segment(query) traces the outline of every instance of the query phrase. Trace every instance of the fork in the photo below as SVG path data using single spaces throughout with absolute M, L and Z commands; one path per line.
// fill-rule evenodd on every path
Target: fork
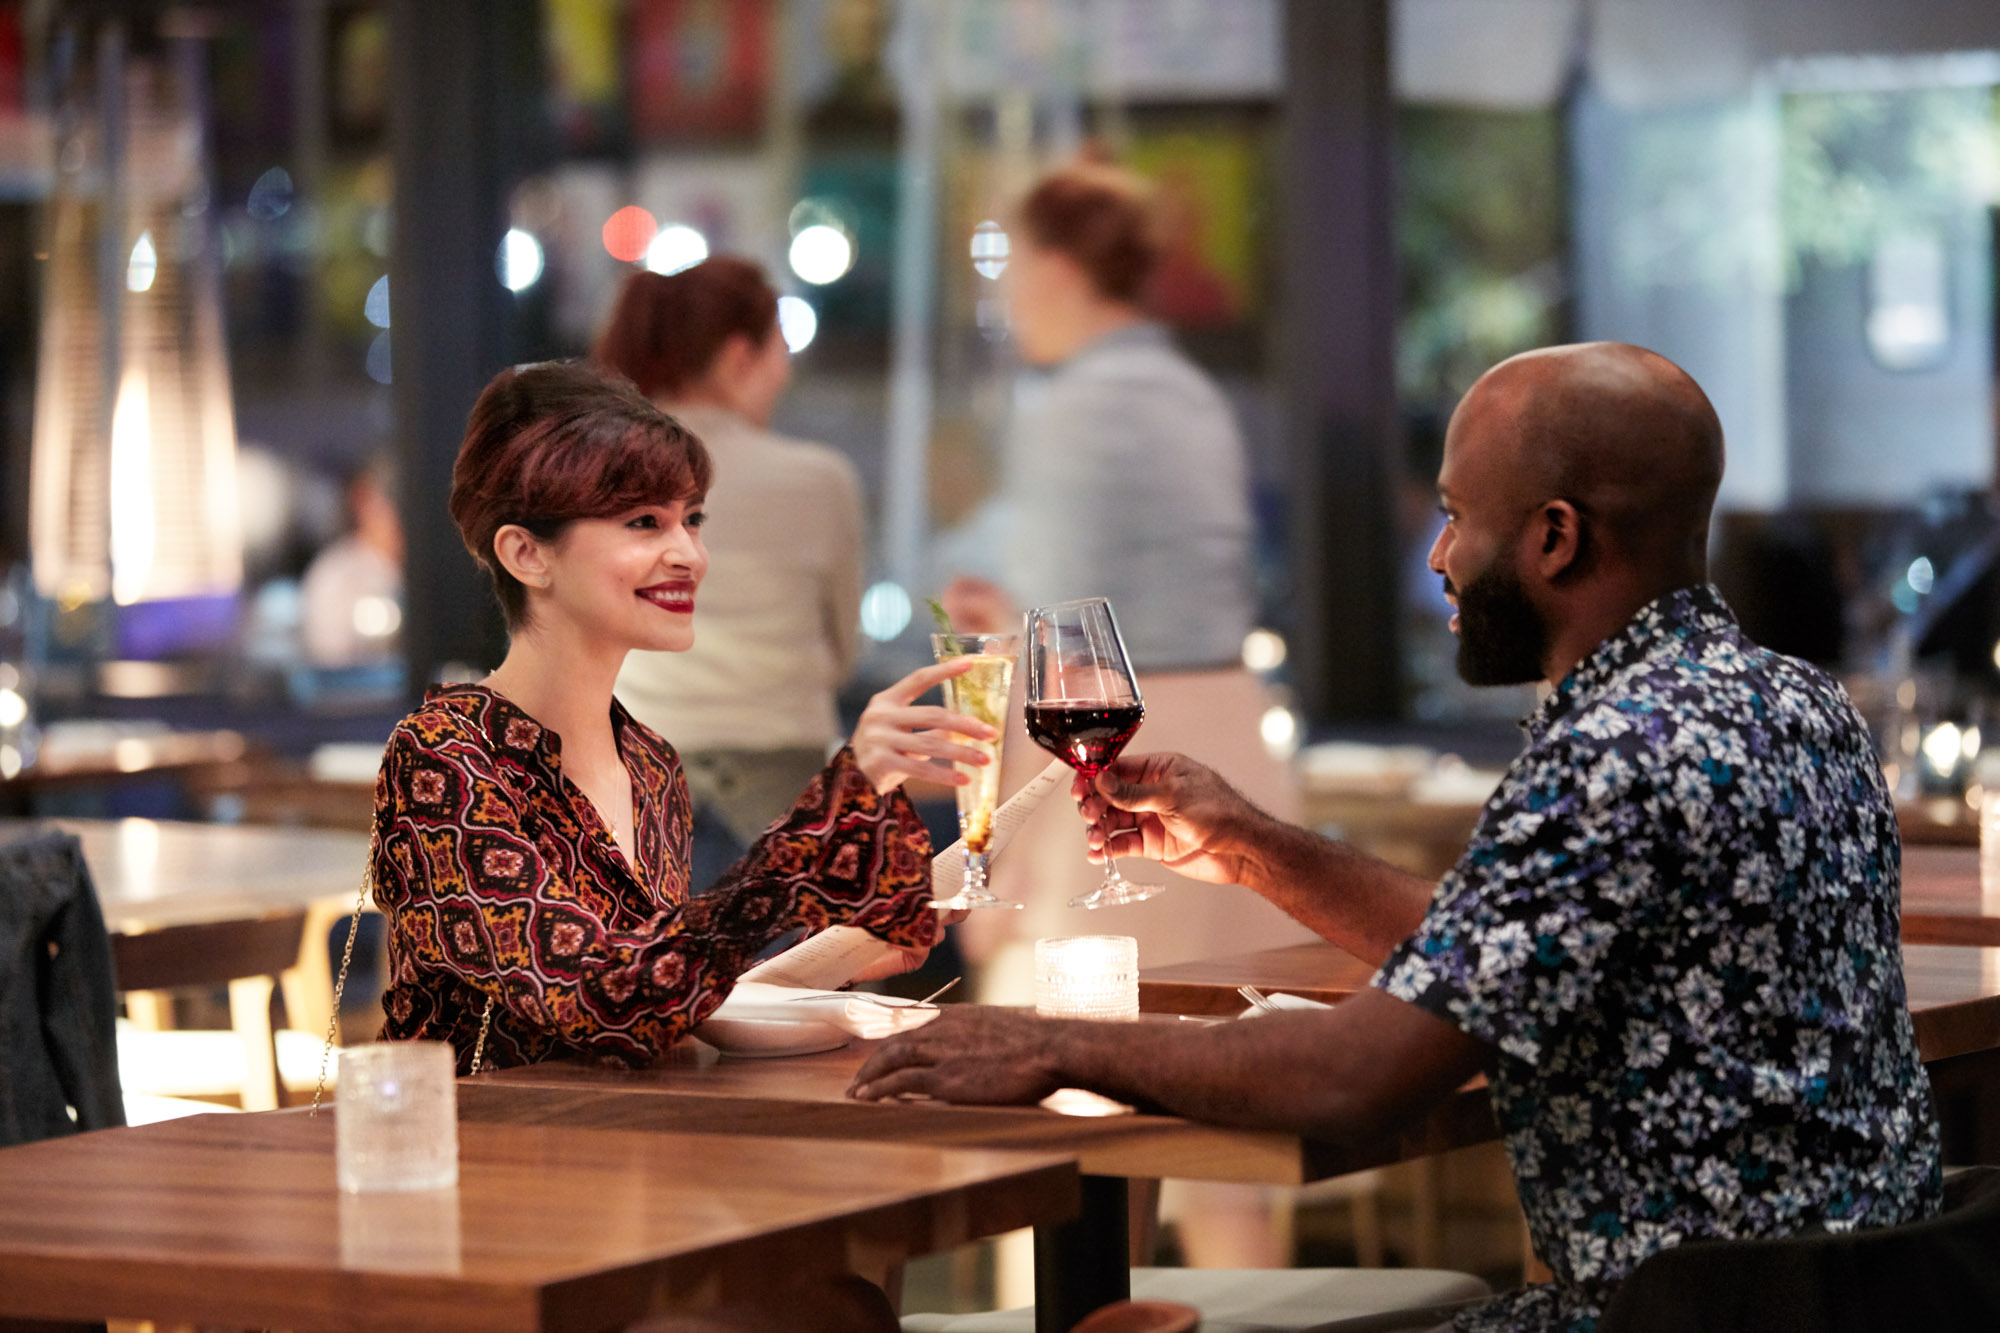
M 1282 1012 L 1282 1007 L 1277 1005 L 1256 988 L 1248 984 L 1237 987 L 1238 993 L 1254 1007 L 1262 1012 L 1273 1013 Z

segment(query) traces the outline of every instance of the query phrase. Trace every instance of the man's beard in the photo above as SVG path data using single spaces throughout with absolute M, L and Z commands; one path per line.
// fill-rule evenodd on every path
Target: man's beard
M 1459 634 L 1456 668 L 1464 682 L 1477 686 L 1521 684 L 1542 679 L 1548 638 L 1547 627 L 1513 568 L 1496 563 L 1457 591 Z

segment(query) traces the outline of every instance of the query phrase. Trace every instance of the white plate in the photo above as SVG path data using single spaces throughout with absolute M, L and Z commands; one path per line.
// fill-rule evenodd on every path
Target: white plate
M 696 1029 L 695 1035 L 725 1055 L 740 1058 L 774 1058 L 827 1051 L 845 1046 L 848 1034 L 830 1025 L 816 1022 L 795 1022 L 755 1019 L 732 1019 L 711 1017 Z

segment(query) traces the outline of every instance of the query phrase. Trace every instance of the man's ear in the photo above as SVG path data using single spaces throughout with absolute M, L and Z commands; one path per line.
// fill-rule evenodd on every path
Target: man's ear
M 519 582 L 528 586 L 545 586 L 549 575 L 547 555 L 542 543 L 523 526 L 508 523 L 497 530 L 493 539 L 494 555 L 503 568 Z
M 1529 559 L 1545 581 L 1554 582 L 1570 574 L 1582 572 L 1585 561 L 1585 535 L 1581 513 L 1570 501 L 1558 499 L 1549 501 L 1540 508 L 1531 527 L 1535 540 L 1535 548 Z

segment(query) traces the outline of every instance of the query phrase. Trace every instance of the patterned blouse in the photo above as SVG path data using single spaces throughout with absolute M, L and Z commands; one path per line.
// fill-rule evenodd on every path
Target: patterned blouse
M 390 920 L 384 1039 L 429 1038 L 451 1042 L 468 1072 L 487 996 L 497 997 L 484 1057 L 489 1068 L 578 1056 L 630 1067 L 652 1062 L 715 1009 L 763 946 L 791 928 L 852 923 L 900 945 L 928 946 L 938 930 L 929 902 L 929 837 L 905 795 L 880 796 L 844 749 L 715 889 L 689 898 L 691 807 L 686 782 L 671 746 L 612 703 L 612 723 L 633 788 L 637 866 L 629 864 L 590 800 L 563 773 L 559 738 L 490 688 L 463 685 L 436 689 L 393 731 L 377 785 L 373 863 L 375 900 Z
M 1694 587 L 1655 601 L 1574 670 L 1525 723 L 1530 743 L 1485 809 L 1467 852 L 1443 880 L 1419 929 L 1390 956 L 1374 983 L 1496 1047 L 1491 1094 L 1536 1248 L 1557 1281 L 1501 1297 L 1458 1317 L 1459 1330 L 1592 1330 L 1618 1282 L 1649 1254 L 1694 1238 L 1780 1235 L 1893 1224 L 1934 1213 L 1940 1200 L 1939 1131 L 1907 1008 L 1899 947 L 1900 847 L 1892 806 L 1867 732 L 1839 687 L 1817 670 L 1751 644 L 1713 588 Z

